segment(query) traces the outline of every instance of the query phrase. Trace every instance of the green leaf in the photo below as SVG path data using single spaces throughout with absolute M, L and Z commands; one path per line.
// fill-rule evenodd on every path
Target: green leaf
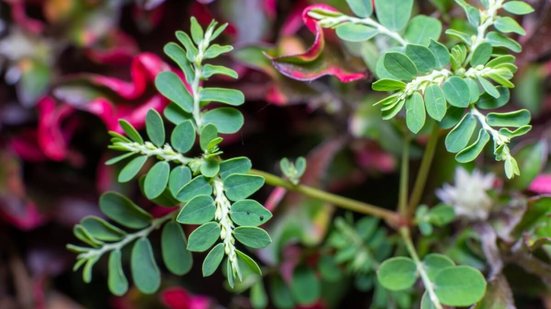
M 203 277 L 207 277 L 213 274 L 219 266 L 223 259 L 224 255 L 224 243 L 220 243 L 213 247 L 205 258 L 202 265 L 202 271 Z
M 445 145 L 447 150 L 452 153 L 456 153 L 462 150 L 466 147 L 472 136 L 476 128 L 477 124 L 476 118 L 469 113 L 468 112 L 461 120 L 448 134 L 445 139 Z
M 189 201 L 180 211 L 177 217 L 177 222 L 184 224 L 202 224 L 211 221 L 214 217 L 216 209 L 214 202 L 211 196 L 207 195 L 198 195 Z
M 173 131 L 171 135 L 171 144 L 173 148 L 177 151 L 181 153 L 185 153 L 189 151 L 193 146 L 195 142 L 196 134 L 193 124 L 190 120 L 185 120 L 176 126 Z
M 404 90 L 406 86 L 406 84 L 405 83 L 397 80 L 389 79 L 379 79 L 372 84 L 372 89 L 376 91 L 397 91 Z
M 152 219 L 151 215 L 139 207 L 126 197 L 116 192 L 107 192 L 100 197 L 99 204 L 101 211 L 108 217 L 117 223 L 130 228 L 137 229 L 141 229 L 147 227 L 150 223 Z
M 97 217 L 91 216 L 87 216 L 81 220 L 80 225 L 95 239 L 102 241 L 117 241 L 123 238 L 127 234 L 117 227 L 102 219 Z
M 164 110 L 163 112 L 164 116 L 167 120 L 175 125 L 177 125 L 184 121 L 191 120 L 193 120 L 193 115 L 190 113 L 186 112 L 180 108 L 177 104 L 173 103 L 170 103 Z
M 432 39 L 428 47 L 431 51 L 435 57 L 437 66 L 440 68 L 444 68 L 450 64 L 450 56 L 449 51 L 446 46 Z
M 243 93 L 241 91 L 234 89 L 220 88 L 216 88 L 210 87 L 201 89 L 200 94 L 200 100 L 203 102 L 216 102 L 228 104 L 234 106 L 238 106 L 243 104 L 245 100 Z
M 141 169 L 147 160 L 148 156 L 138 156 L 133 159 L 129 162 L 126 165 L 120 172 L 118 176 L 118 182 L 124 183 L 129 181 L 133 179 L 138 173 Z
M 526 33 L 524 29 L 513 19 L 510 17 L 497 17 L 494 24 L 494 27 L 498 30 L 504 33 L 516 33 L 520 35 L 525 35 Z
M 487 114 L 486 118 L 487 122 L 490 126 L 505 127 L 521 127 L 529 124 L 531 119 L 531 115 L 529 111 L 525 109 L 515 111 L 506 113 L 491 113 Z
M 243 126 L 244 122 L 244 118 L 241 112 L 235 108 L 227 107 L 220 107 L 222 108 L 217 108 L 207 111 L 203 116 L 203 122 L 206 124 L 213 124 L 217 128 L 218 132 L 225 134 L 229 134 L 236 133 Z
M 375 5 L 377 12 L 377 17 L 380 23 L 387 28 L 394 31 L 398 31 L 403 30 L 408 23 L 410 18 L 413 6 L 413 0 L 375 0 Z
M 500 93 L 498 90 L 492 83 L 480 76 L 479 75 L 478 80 L 479 82 L 482 86 L 485 92 L 487 93 L 494 98 L 499 98 L 500 94 Z
M 456 76 L 452 76 L 443 84 L 442 89 L 445 95 L 447 101 L 452 105 L 457 107 L 466 108 L 469 104 L 469 95 L 465 95 L 469 93 L 469 88 L 466 82 L 461 78 Z
M 518 15 L 525 15 L 534 12 L 534 9 L 527 3 L 523 1 L 507 1 L 503 6 L 503 7 L 507 12 Z
M 433 70 L 436 66 L 436 61 L 435 57 L 431 51 L 426 47 L 420 45 L 408 44 L 405 51 L 406 55 L 412 60 L 419 72 L 425 73 Z
M 238 225 L 247 226 L 258 226 L 268 221 L 272 216 L 271 212 L 255 200 L 241 200 L 232 204 L 230 214 L 233 222 Z
M 250 291 L 250 297 L 251 305 L 256 309 L 266 308 L 268 304 L 268 298 L 262 280 L 259 280 L 253 284 Z
M 111 293 L 117 296 L 122 296 L 127 292 L 128 288 L 128 281 L 124 273 L 121 260 L 121 253 L 120 249 L 115 249 L 110 253 L 108 263 L 108 286 Z
M 446 114 L 443 119 L 439 122 L 441 128 L 448 129 L 452 128 L 460 122 L 465 114 L 465 110 L 463 109 L 451 106 L 448 106 L 448 108 Z
M 547 162 L 548 150 L 547 144 L 544 139 L 535 143 L 531 143 L 523 147 L 516 156 L 519 162 L 519 167 L 522 172 L 522 174 L 513 181 L 514 187 L 522 190 L 526 189 L 535 177 L 539 175 Z
M 339 38 L 346 41 L 353 42 L 361 42 L 369 40 L 375 36 L 379 33 L 377 29 L 372 27 L 364 26 L 366 25 L 356 24 L 351 22 L 347 22 L 340 25 L 336 28 L 336 33 Z
M 294 308 L 294 303 L 293 298 L 290 291 L 288 287 L 283 281 L 282 279 L 277 276 L 271 276 L 271 281 L 269 286 L 270 288 L 271 299 L 273 302 L 275 307 L 279 309 L 290 309 Z
M 202 76 L 207 79 L 213 76 L 214 75 L 221 75 L 236 79 L 238 78 L 238 74 L 235 70 L 222 66 L 219 65 L 205 64 L 202 69 Z
M 178 192 L 177 196 L 178 200 L 182 201 L 186 201 L 190 200 L 196 196 L 201 195 L 212 195 L 212 187 L 209 182 L 207 178 L 203 176 L 198 176 L 189 182 Z
M 202 28 L 195 17 L 191 17 L 190 20 L 190 30 L 192 37 L 193 41 L 198 45 L 200 44 L 203 39 L 204 33 Z
M 209 222 L 200 226 L 191 233 L 188 240 L 188 244 L 187 249 L 194 252 L 203 252 L 207 250 L 219 239 L 221 230 L 219 224 L 215 222 Z
M 399 100 L 390 105 L 386 107 L 382 108 L 382 118 L 383 120 L 387 120 L 392 118 L 398 114 L 402 109 L 405 103 L 405 100 Z
M 429 297 L 428 292 L 425 291 L 422 296 L 421 300 L 420 309 L 437 309 L 434 305 L 430 299 L 430 295 Z
M 246 157 L 236 157 L 226 160 L 222 161 L 220 165 L 220 175 L 223 180 L 229 176 L 233 174 L 244 174 L 249 172 L 252 168 L 252 164 L 250 160 Z
M 409 130 L 415 134 L 419 132 L 425 124 L 426 118 L 425 106 L 422 95 L 418 92 L 414 92 L 406 101 L 406 123 Z
M 448 257 L 444 255 L 440 254 L 428 254 L 423 260 L 423 265 L 431 281 L 434 281 L 438 273 L 442 270 L 448 267 L 451 267 L 455 265 L 453 261 Z
M 216 159 L 206 159 L 201 162 L 200 170 L 201 174 L 207 177 L 211 178 L 216 176 L 219 172 L 220 164 L 218 160 Z
M 470 42 L 470 35 L 467 33 L 453 29 L 448 29 L 444 32 L 449 36 L 454 37 L 458 39 L 467 44 L 471 43 Z
M 271 243 L 271 239 L 267 232 L 261 228 L 250 226 L 241 226 L 233 229 L 233 234 L 236 239 L 243 244 L 251 248 L 258 249 L 263 248 L 267 246 Z
M 429 210 L 428 214 L 428 221 L 436 226 L 440 227 L 445 225 L 451 222 L 455 219 L 455 213 L 454 208 L 450 206 L 445 204 L 439 204 Z
M 387 71 L 398 79 L 408 81 L 412 80 L 418 73 L 417 69 L 415 65 L 408 57 L 403 54 L 396 52 L 389 52 L 384 55 L 384 66 Z
M 377 272 L 377 277 L 380 284 L 387 289 L 394 291 L 404 290 L 412 287 L 417 279 L 417 268 L 415 263 L 410 258 L 404 257 L 395 257 L 386 260 L 381 264 Z
M 493 51 L 493 49 L 492 45 L 486 42 L 484 42 L 477 46 L 477 47 L 473 53 L 473 55 L 470 61 L 471 65 L 471 66 L 475 67 L 479 65 L 483 65 L 487 63 L 490 59 Z
M 310 305 L 312 304 L 321 297 L 321 288 L 320 283 L 316 275 L 312 269 L 308 267 L 304 266 L 300 266 L 294 269 L 292 279 L 290 285 L 291 294 L 298 304 L 303 305 Z
M 409 24 L 405 33 L 404 37 L 409 43 L 418 44 L 425 46 L 429 45 L 432 40 L 437 41 L 441 34 L 442 30 L 442 26 L 441 22 L 437 19 L 430 17 L 422 15 L 418 15 L 413 18 Z
M 134 283 L 139 290 L 145 294 L 151 294 L 157 291 L 160 286 L 161 280 L 161 275 L 158 267 L 155 261 L 151 245 L 147 238 L 140 238 L 134 244 L 131 255 L 131 272 Z
M 173 196 L 177 196 L 178 192 L 191 180 L 191 173 L 190 169 L 186 166 L 181 165 L 174 168 L 170 173 L 169 182 L 168 186 L 170 191 Z
M 466 78 L 464 81 L 466 82 L 469 88 L 469 103 L 473 103 L 477 102 L 482 92 L 479 85 L 474 79 L 470 78 Z
M 169 71 L 165 71 L 158 74 L 155 80 L 155 85 L 161 94 L 171 101 L 175 103 L 182 109 L 186 112 L 191 113 L 193 110 L 193 99 L 188 92 L 180 78 L 174 73 Z
M 350 8 L 354 14 L 360 17 L 369 17 L 373 12 L 373 8 L 371 0 L 346 0 L 347 3 Z
M 187 241 L 181 226 L 172 220 L 164 225 L 162 232 L 161 239 L 162 258 L 168 270 L 175 275 L 183 275 L 187 273 L 191 270 L 193 262 L 192 254 L 187 249 Z
M 437 85 L 433 84 L 425 89 L 424 98 L 425 103 L 427 112 L 430 117 L 440 122 L 444 117 L 446 113 L 447 107 L 445 96 L 441 88 Z
M 88 244 L 93 247 L 97 247 L 102 246 L 103 242 L 94 238 L 82 225 L 78 224 L 73 227 L 73 234 L 80 240 Z
M 481 129 L 478 136 L 477 140 L 470 145 L 466 148 L 459 152 L 456 156 L 456 160 L 461 163 L 465 163 L 470 162 L 476 159 L 480 154 L 490 139 L 490 136 L 485 130 Z
M 106 165 L 113 165 L 130 157 L 135 155 L 135 153 L 131 152 L 129 152 L 110 159 L 105 162 Z
M 510 92 L 508 88 L 502 87 L 496 87 L 500 95 L 496 98 L 487 93 L 482 95 L 477 103 L 477 107 L 484 109 L 496 109 L 501 107 L 505 105 L 509 101 L 510 97 Z
M 488 33 L 486 37 L 487 41 L 495 47 L 504 47 L 514 52 L 521 52 L 522 48 L 520 44 L 517 42 L 501 34 L 493 31 Z
M 434 282 L 436 294 L 441 303 L 448 306 L 467 307 L 481 300 L 485 293 L 486 289 L 486 282 L 483 275 L 477 270 L 471 267 L 465 266 L 456 266 L 443 269 L 436 275 Z
M 164 124 L 162 119 L 159 113 L 155 109 L 151 109 L 147 112 L 146 119 L 146 132 L 149 138 L 153 144 L 159 147 L 163 146 L 165 142 L 165 133 Z
M 194 62 L 196 56 L 198 52 L 197 48 L 196 48 L 188 34 L 182 31 L 178 31 L 175 33 L 177 38 L 184 47 L 185 47 L 186 51 L 186 55 L 187 59 L 191 62 Z
M 521 136 L 527 133 L 531 130 L 532 126 L 531 125 L 527 125 L 518 128 L 513 131 L 510 130 L 506 128 L 503 128 L 499 129 L 499 134 L 503 135 L 509 138 L 513 138 Z
M 178 64 L 179 68 L 183 71 L 187 81 L 190 83 L 194 80 L 194 72 L 192 67 L 189 61 L 186 56 L 186 52 L 178 44 L 171 42 L 165 45 L 163 50 L 165 54 L 169 56 L 172 60 Z
M 212 124 L 206 124 L 200 131 L 200 147 L 203 151 L 208 152 L 209 148 L 209 144 L 215 139 L 218 137 L 218 131 L 216 127 Z
M 256 275 L 262 276 L 262 273 L 260 268 L 256 262 L 250 257 L 244 253 L 239 250 L 235 249 L 236 253 L 239 260 L 240 261 L 253 273 L 258 274 Z
M 224 189 L 228 198 L 233 201 L 236 201 L 244 199 L 248 197 L 260 189 L 264 184 L 264 178 L 256 175 L 240 174 L 234 173 L 223 180 L 224 184 Z
M 141 136 L 138 132 L 130 123 L 123 119 L 119 119 L 119 124 L 128 137 L 135 142 L 141 144 L 145 143 L 144 142 Z
M 145 178 L 144 185 L 144 193 L 147 198 L 151 200 L 156 198 L 160 196 L 164 191 L 167 187 L 169 181 L 170 167 L 169 163 L 163 161 L 159 161 L 150 169 Z
M 227 53 L 233 50 L 233 47 L 229 45 L 226 45 L 212 44 L 206 51 L 204 55 L 204 59 L 212 59 L 217 57 L 221 55 L 222 54 Z

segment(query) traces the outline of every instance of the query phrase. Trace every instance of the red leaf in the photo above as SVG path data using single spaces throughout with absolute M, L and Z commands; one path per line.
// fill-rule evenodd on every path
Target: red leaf
M 304 81 L 310 81 L 326 75 L 331 75 L 336 77 L 342 82 L 350 82 L 364 78 L 367 76 L 365 72 L 353 72 L 343 66 L 346 63 L 337 59 L 336 55 L 325 49 L 325 38 L 324 29 L 320 26 L 318 21 L 307 14 L 314 9 L 336 12 L 336 9 L 330 6 L 322 4 L 308 6 L 302 13 L 302 18 L 305 25 L 315 36 L 314 41 L 310 47 L 303 53 L 295 55 L 285 56 L 272 58 L 272 63 L 277 70 L 284 75 L 293 79 Z
M 191 294 L 183 288 L 179 287 L 169 288 L 161 292 L 161 299 L 164 305 L 171 309 L 207 309 L 211 307 L 211 300 L 204 296 L 196 296 Z

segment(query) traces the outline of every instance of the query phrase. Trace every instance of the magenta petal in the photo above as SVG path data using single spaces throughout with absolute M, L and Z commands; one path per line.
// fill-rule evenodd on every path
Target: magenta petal
M 161 299 L 164 305 L 171 309 L 206 309 L 210 308 L 211 304 L 211 300 L 209 298 L 202 296 L 197 296 L 191 295 L 188 291 L 183 288 L 179 287 L 175 287 L 173 288 L 168 288 L 161 292 Z
M 551 174 L 543 174 L 536 177 L 529 186 L 528 189 L 533 192 L 540 194 L 551 194 Z
M 65 105 L 58 108 L 54 99 L 50 97 L 45 97 L 38 102 L 37 107 L 39 112 L 38 131 L 38 143 L 48 158 L 58 161 L 64 159 L 67 154 L 67 146 L 65 137 L 61 129 L 61 123 L 63 119 L 73 113 L 74 109 L 72 107 Z
M 48 159 L 38 144 L 37 131 L 33 129 L 29 129 L 22 132 L 13 138 L 9 142 L 9 148 L 15 152 L 22 160 L 32 162 L 40 162 L 48 160 Z
M 46 221 L 44 216 L 39 212 L 36 206 L 33 202 L 21 200 L 13 196 L 11 197 L 7 197 L 0 201 L 0 216 L 1 218 L 17 228 L 26 231 L 34 229 L 41 225 Z

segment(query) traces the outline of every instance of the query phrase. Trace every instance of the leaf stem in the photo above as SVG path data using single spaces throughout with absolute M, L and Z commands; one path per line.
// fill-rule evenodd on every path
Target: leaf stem
M 443 308 L 435 292 L 434 287 L 423 264 L 418 256 L 415 248 L 411 239 L 410 232 L 411 231 L 407 228 L 404 227 L 400 229 L 400 234 L 402 237 L 407 250 L 409 254 L 412 258 L 417 266 L 417 269 L 422 280 L 429 297 L 435 308 L 439 309 L 443 309 Z
M 491 26 L 495 23 L 495 19 L 497 15 L 497 11 L 502 7 L 504 0 L 489 0 L 489 8 L 486 10 L 480 10 L 480 24 L 477 28 L 477 34 L 470 48 L 470 52 L 465 62 L 465 63 L 469 63 L 473 56 L 474 52 L 478 46 L 484 42 L 487 30 Z
M 341 208 L 384 219 L 390 226 L 397 228 L 404 225 L 405 221 L 402 216 L 395 212 L 384 208 L 345 197 L 326 192 L 318 189 L 300 184 L 296 185 L 280 177 L 266 172 L 252 169 L 251 173 L 265 178 L 267 184 L 274 186 L 286 188 L 291 191 L 297 192 L 309 197 L 330 203 Z
M 432 131 L 427 144 L 415 182 L 414 186 L 408 205 L 408 216 L 410 216 L 414 213 L 416 208 L 421 200 L 422 194 L 425 188 L 429 172 L 431 167 L 439 137 L 439 132 L 440 130 L 437 124 L 433 123 Z

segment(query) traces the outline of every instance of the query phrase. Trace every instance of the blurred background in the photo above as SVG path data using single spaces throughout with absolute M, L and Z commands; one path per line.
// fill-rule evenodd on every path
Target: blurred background
M 231 24 L 221 39 L 237 48 L 224 62 L 240 73 L 238 81 L 218 80 L 213 82 L 241 89 L 248 99 L 244 107 L 246 126 L 241 133 L 227 138 L 223 147 L 228 155 L 248 155 L 256 168 L 277 172 L 276 163 L 282 157 L 307 156 L 310 166 L 304 178 L 305 183 L 384 205 L 392 205 L 395 196 L 386 186 L 397 187 L 396 154 L 400 153 L 400 136 L 392 126 L 380 120 L 379 111 L 370 105 L 380 97 L 369 92 L 371 77 L 367 68 L 372 61 L 366 49 L 340 43 L 330 32 L 325 39 L 330 41 L 321 62 L 292 68 L 304 74 L 306 82 L 298 82 L 279 73 L 265 54 L 275 56 L 301 53 L 312 44 L 313 34 L 304 27 L 301 14 L 307 4 L 326 3 L 348 12 L 345 1 L 265 0 L 0 0 L 0 308 L 209 308 L 217 304 L 237 308 L 251 306 L 245 298 L 223 290 L 221 274 L 204 280 L 197 268 L 181 279 L 166 275 L 161 292 L 146 297 L 133 290 L 123 297 L 112 297 L 107 290 L 105 261 L 97 263 L 92 284 L 82 283 L 81 274 L 71 272 L 74 256 L 65 249 L 66 243 L 75 242 L 71 232 L 73 225 L 86 215 L 100 215 L 97 205 L 98 196 L 104 191 L 115 189 L 126 193 L 142 206 L 155 211 L 155 207 L 142 197 L 135 183 L 120 185 L 116 183 L 116 167 L 106 167 L 103 162 L 114 154 L 107 150 L 109 130 L 119 130 L 117 120 L 122 117 L 142 129 L 146 111 L 151 108 L 161 111 L 167 103 L 154 89 L 153 81 L 156 74 L 173 66 L 162 53 L 163 45 L 174 39 L 174 31 L 188 29 L 190 16 L 195 16 L 204 26 L 213 18 Z M 550 77 L 551 71 L 551 0 L 531 0 L 536 12 L 523 18 L 520 23 L 527 29 L 527 35 L 519 39 L 524 48 L 517 61 L 519 68 L 511 100 L 533 112 L 534 129 L 526 139 L 549 138 L 551 115 Z M 283 255 L 282 261 L 291 263 L 303 248 L 320 246 L 325 238 L 333 211 L 329 207 L 291 195 L 265 188 L 258 196 L 276 211 L 271 229 L 276 232 L 284 223 L 300 227 L 284 237 L 275 236 L 278 249 L 261 252 L 261 260 L 269 265 Z M 448 25 L 459 28 L 466 26 L 461 10 L 449 0 L 416 0 L 416 11 L 442 18 Z M 362 305 L 369 301 L 344 299 L 346 295 L 357 296 L 359 291 L 332 287 L 326 299 L 312 307 L 322 308 L 332 303 Z M 453 173 L 456 162 L 442 150 L 438 156 L 439 174 L 431 181 L 434 187 Z M 364 79 L 344 85 L 329 74 L 332 66 L 343 66 L 365 75 Z

